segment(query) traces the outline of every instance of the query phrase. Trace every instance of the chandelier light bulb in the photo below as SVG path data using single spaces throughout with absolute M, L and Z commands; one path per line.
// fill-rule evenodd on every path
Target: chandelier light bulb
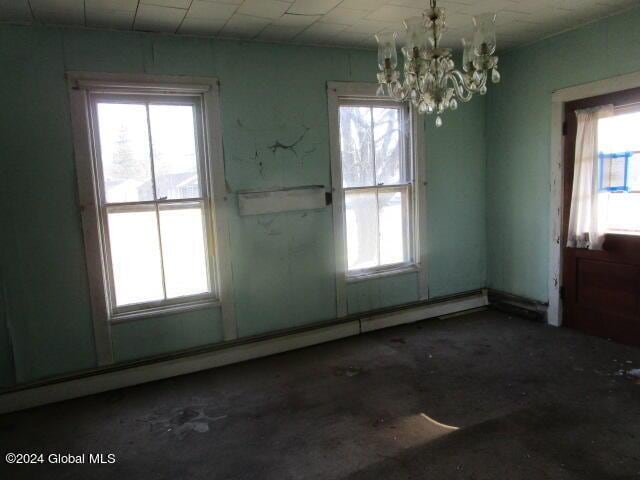
M 495 28 L 496 14 L 492 13 L 489 13 L 473 17 L 473 22 L 475 27 L 474 38 L 474 48 L 476 55 L 494 55 L 496 48 L 496 33 Z
M 430 0 L 430 4 L 421 17 L 412 17 L 405 20 L 406 41 L 402 49 L 404 59 L 402 76 L 399 70 L 396 43 L 397 34 L 393 32 L 385 32 L 375 35 L 378 42 L 378 80 L 379 84 L 378 95 L 384 96 L 385 92 L 393 100 L 409 103 L 421 114 L 437 114 L 436 126 L 441 126 L 443 122 L 440 115 L 447 110 L 456 110 L 461 102 L 469 102 L 475 94 L 486 95 L 488 78 L 494 83 L 499 83 L 501 76 L 497 69 L 498 57 L 494 55 L 496 50 L 495 13 L 479 15 L 473 18 L 474 33 L 472 38 L 462 39 L 462 68 L 457 70 L 451 49 L 440 46 L 441 38 L 446 29 L 445 9 L 437 6 L 437 0 Z
M 381 71 L 388 69 L 393 70 L 397 67 L 396 32 L 384 32 L 375 36 L 379 46 L 378 49 L 378 66 Z
M 427 48 L 427 32 L 425 29 L 424 21 L 423 17 L 412 17 L 405 20 L 404 23 L 406 31 L 406 43 L 405 47 L 410 54 L 412 58 L 417 58 L 420 56 L 420 52 Z

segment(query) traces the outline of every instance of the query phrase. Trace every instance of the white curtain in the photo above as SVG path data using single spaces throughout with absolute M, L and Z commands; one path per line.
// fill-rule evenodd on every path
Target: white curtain
M 577 125 L 573 186 L 570 212 L 567 247 L 586 248 L 593 250 L 601 250 L 604 239 L 604 218 L 603 211 L 607 197 L 606 193 L 599 192 L 598 159 L 598 120 L 615 114 L 613 105 L 606 105 L 600 107 L 576 111 Z

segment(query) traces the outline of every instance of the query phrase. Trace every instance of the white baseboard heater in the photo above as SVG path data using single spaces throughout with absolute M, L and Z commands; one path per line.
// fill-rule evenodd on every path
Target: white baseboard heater
M 349 317 L 290 331 L 279 332 L 261 337 L 248 338 L 197 350 L 182 352 L 166 357 L 99 369 L 87 373 L 20 386 L 15 390 L 0 395 L 0 413 L 21 410 L 37 406 L 186 374 L 302 348 L 385 328 L 488 306 L 487 290 L 481 290 L 464 294 Z

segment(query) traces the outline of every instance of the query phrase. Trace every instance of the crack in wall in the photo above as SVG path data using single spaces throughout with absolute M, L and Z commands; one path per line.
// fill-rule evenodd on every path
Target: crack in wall
M 273 144 L 268 147 L 274 154 L 280 149 L 292 151 L 297 158 L 298 154 L 296 150 L 297 145 L 305 138 L 310 129 L 308 126 L 303 125 L 304 130 L 302 134 L 293 143 L 289 144 L 284 144 L 278 140 Z

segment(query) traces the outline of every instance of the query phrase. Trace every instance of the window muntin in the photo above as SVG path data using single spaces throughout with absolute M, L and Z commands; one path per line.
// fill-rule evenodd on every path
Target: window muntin
M 347 275 L 355 276 L 400 268 L 414 263 L 412 236 L 413 232 L 413 168 L 410 159 L 408 115 L 406 107 L 393 103 L 364 100 L 342 100 L 339 105 L 340 152 L 344 201 L 344 215 L 346 246 Z
M 153 95 L 97 94 L 90 94 L 96 180 L 107 294 L 111 317 L 158 307 L 185 304 L 215 298 L 210 199 L 210 194 L 205 167 L 204 126 L 201 95 Z
M 598 123 L 599 176 L 598 180 L 600 193 L 604 197 L 602 202 L 602 209 L 606 230 L 613 232 L 634 233 L 640 233 L 640 137 L 637 132 L 640 131 L 640 112 L 623 112 L 611 117 L 600 119 Z

